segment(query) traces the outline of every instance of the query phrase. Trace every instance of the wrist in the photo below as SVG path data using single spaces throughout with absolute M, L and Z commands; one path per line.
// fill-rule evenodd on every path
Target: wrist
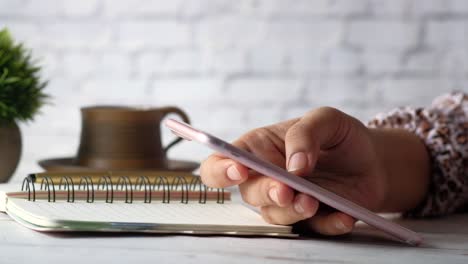
M 430 166 L 429 157 L 425 145 L 417 136 L 410 132 L 402 129 L 382 129 L 369 129 L 372 140 L 378 160 L 380 171 L 383 175 L 385 184 L 383 201 L 379 211 L 384 212 L 401 212 L 410 210 L 417 206 L 425 197 L 427 193 L 429 184 Z

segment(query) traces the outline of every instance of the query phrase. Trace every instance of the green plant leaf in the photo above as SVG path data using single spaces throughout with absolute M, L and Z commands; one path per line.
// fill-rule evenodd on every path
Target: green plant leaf
M 47 103 L 49 96 L 43 92 L 47 82 L 42 80 L 39 75 L 41 69 L 32 59 L 30 51 L 25 48 L 22 43 L 15 44 L 9 32 L 6 28 L 0 31 L 0 121 L 7 121 L 7 122 L 31 120 L 43 104 Z

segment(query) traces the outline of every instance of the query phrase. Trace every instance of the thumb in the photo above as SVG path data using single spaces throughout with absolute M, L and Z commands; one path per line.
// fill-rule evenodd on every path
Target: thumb
M 312 111 L 303 116 L 300 120 L 290 127 L 286 133 L 285 138 L 286 166 L 289 171 L 297 175 L 304 175 L 311 172 L 314 169 L 320 150 L 329 149 L 339 144 L 345 137 L 348 132 L 350 126 L 348 116 L 339 110 L 329 107 L 323 107 Z

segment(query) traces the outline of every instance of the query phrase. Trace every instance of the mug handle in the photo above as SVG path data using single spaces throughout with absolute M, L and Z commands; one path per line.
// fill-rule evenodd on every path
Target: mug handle
M 188 116 L 184 111 L 177 107 L 169 106 L 170 107 L 165 107 L 158 109 L 158 110 L 163 112 L 162 119 L 167 115 L 170 114 L 176 114 L 181 117 L 181 118 L 185 123 L 190 124 L 190 120 Z M 178 137 L 177 138 L 170 142 L 167 146 L 163 148 L 164 153 L 167 153 L 168 150 L 175 145 L 182 141 L 182 138 Z

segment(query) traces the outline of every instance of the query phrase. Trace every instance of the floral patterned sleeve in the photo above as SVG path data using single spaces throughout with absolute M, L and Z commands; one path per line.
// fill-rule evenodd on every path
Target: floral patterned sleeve
M 431 161 L 431 178 L 429 190 L 424 201 L 411 211 L 405 213 L 406 216 L 415 217 L 441 216 L 457 212 L 468 212 L 468 95 L 460 92 L 455 92 L 436 98 L 430 107 L 424 108 L 413 108 L 407 107 L 395 109 L 386 114 L 380 114 L 368 123 L 369 127 L 378 128 L 401 128 L 415 133 L 426 145 Z

